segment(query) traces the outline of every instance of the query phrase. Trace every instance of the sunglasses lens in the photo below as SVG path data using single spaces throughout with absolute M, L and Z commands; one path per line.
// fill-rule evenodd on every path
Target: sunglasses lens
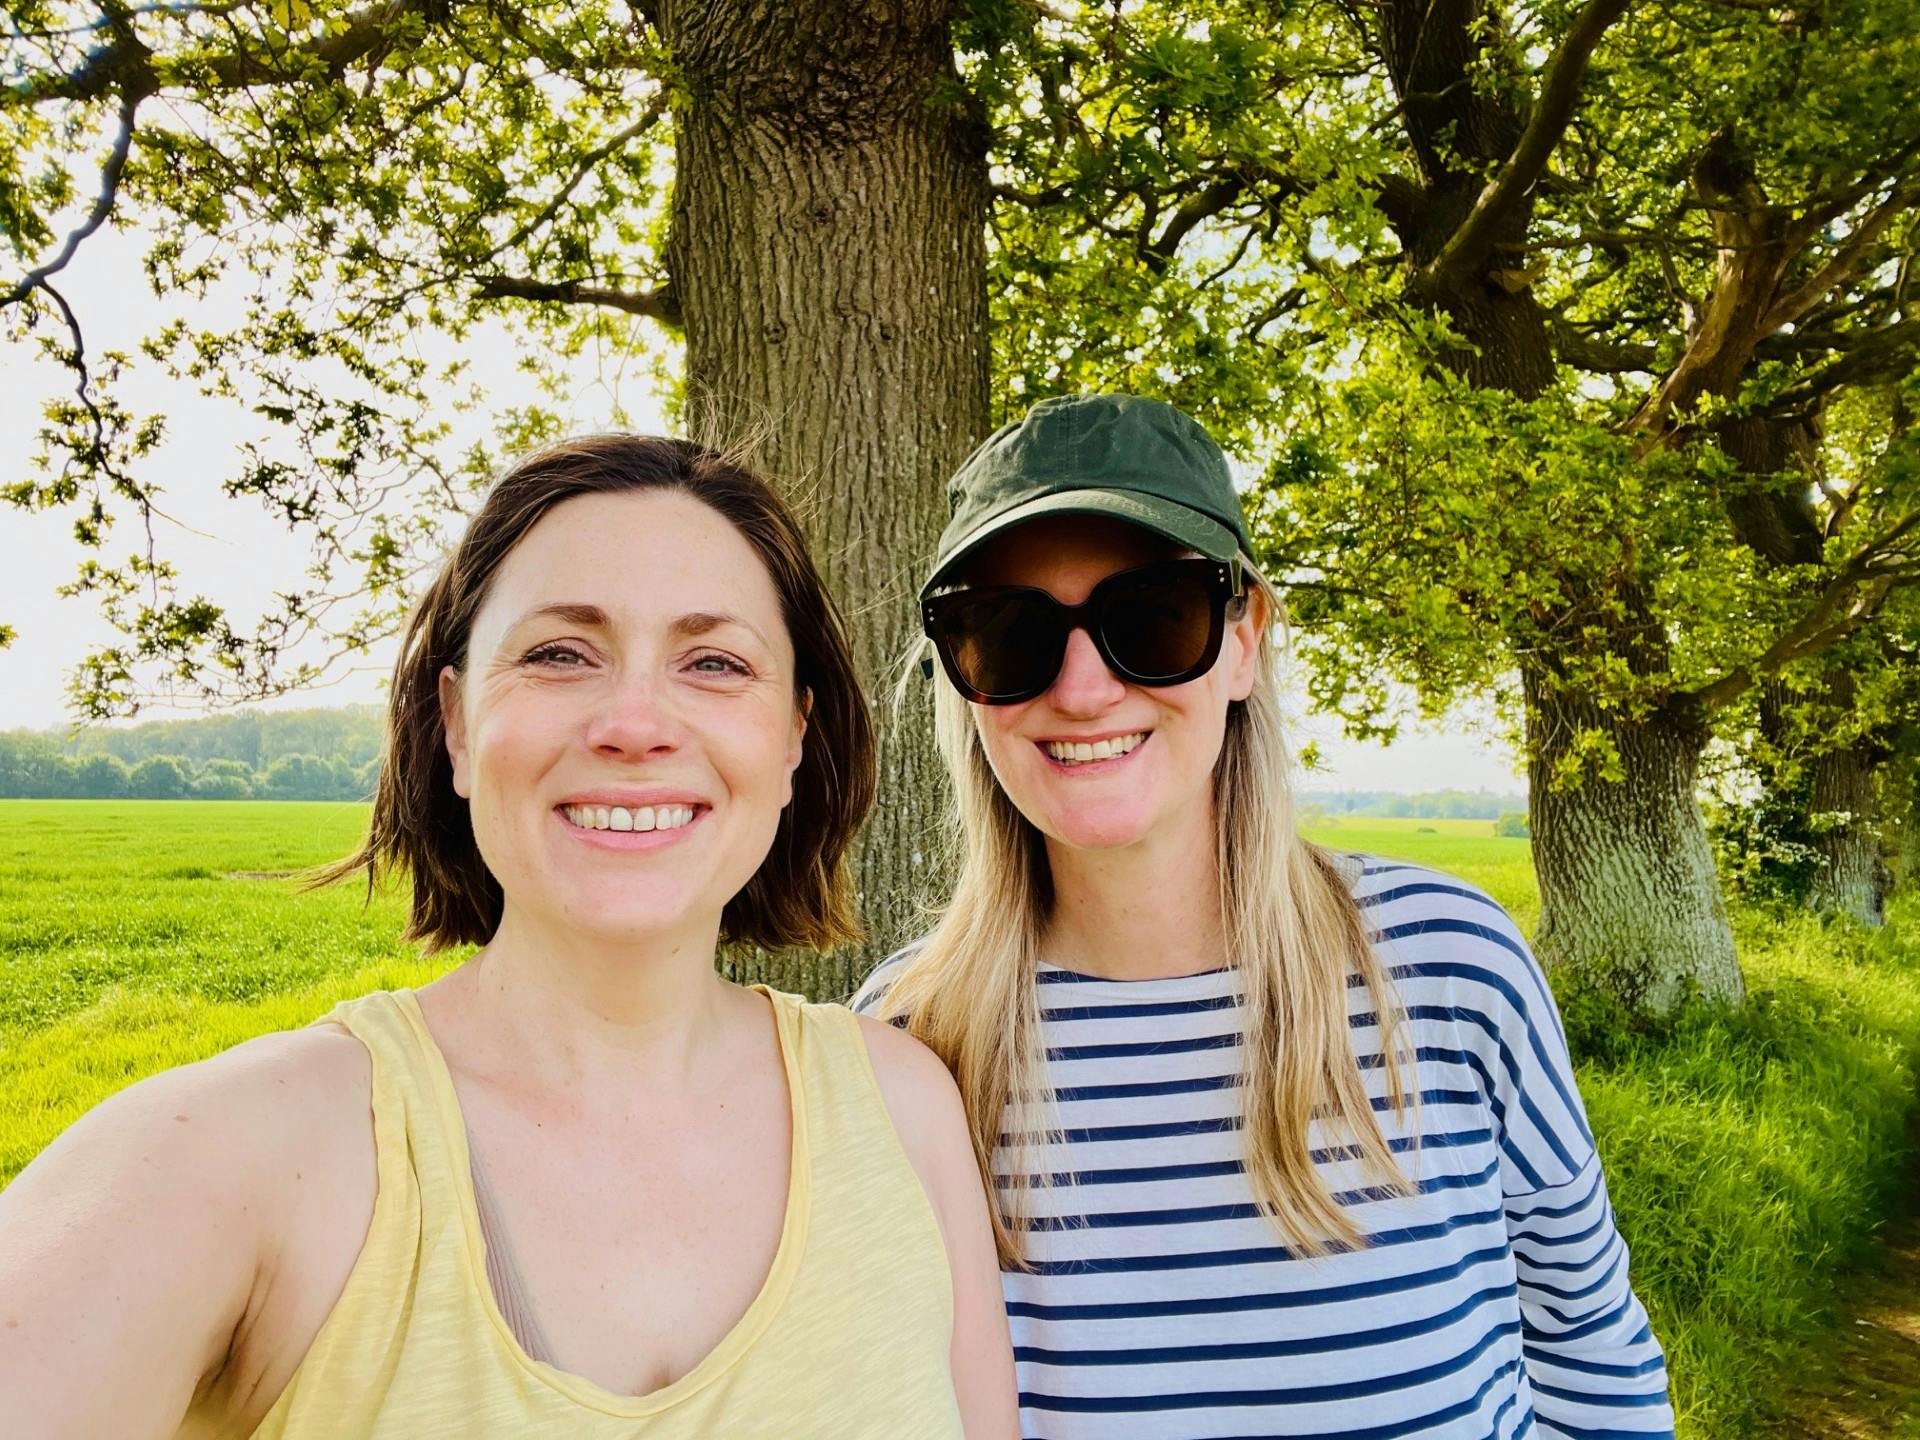
M 1204 660 L 1213 628 L 1214 596 L 1205 570 L 1188 567 L 1158 567 L 1114 587 L 1105 605 L 1100 628 L 1112 658 L 1136 680 L 1148 682 L 1187 674 Z
M 1056 612 L 1044 596 L 1022 591 L 983 591 L 976 595 L 960 594 L 942 607 L 940 618 L 941 643 L 957 672 L 967 685 L 988 696 L 1026 695 L 1044 690 L 1058 673 L 1063 646 Z

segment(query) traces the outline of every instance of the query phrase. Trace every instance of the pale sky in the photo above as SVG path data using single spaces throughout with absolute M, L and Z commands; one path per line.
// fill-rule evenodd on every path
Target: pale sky
M 147 463 L 165 491 L 162 503 L 186 528 L 162 527 L 159 546 L 179 565 L 184 593 L 203 593 L 237 615 L 252 616 L 307 563 L 304 542 L 250 501 L 228 500 L 219 486 L 236 468 L 235 447 L 269 428 L 232 402 L 201 398 L 188 383 L 168 381 L 143 361 L 120 389 L 131 409 L 167 413 L 169 439 Z M 90 599 L 56 596 L 81 559 L 69 510 L 35 514 L 0 507 L 0 619 L 20 632 L 12 648 L 0 651 L 0 729 L 68 723 L 66 676 L 88 648 L 111 635 Z M 1342 741 L 1325 716 L 1299 720 L 1296 743 L 1317 740 L 1328 765 L 1305 780 L 1306 788 L 1417 792 L 1453 788 L 1513 793 L 1523 790 L 1511 754 L 1485 717 L 1455 716 L 1442 725 L 1412 727 L 1391 747 Z M 62 291 L 79 311 L 91 354 L 115 348 L 137 355 L 139 339 L 169 313 L 150 293 L 139 267 L 141 241 L 125 232 L 104 231 L 92 237 L 63 276 Z M 66 372 L 39 360 L 29 344 L 0 349 L 0 452 L 11 457 L 9 480 L 26 478 L 45 397 L 68 386 Z M 516 350 L 504 332 L 480 330 L 462 347 L 490 392 L 525 401 L 530 382 L 515 370 Z M 328 686 L 274 702 L 279 707 L 378 701 L 392 653 L 390 647 Z M 577 430 L 605 428 L 615 400 L 588 362 L 575 378 L 568 418 Z M 644 378 L 628 378 L 619 396 L 639 430 L 665 431 L 665 422 Z M 124 519 L 111 536 L 106 558 L 119 560 L 140 544 L 137 524 Z M 218 300 L 194 306 L 198 324 L 218 323 Z M 155 708 L 146 718 L 179 718 L 194 711 Z

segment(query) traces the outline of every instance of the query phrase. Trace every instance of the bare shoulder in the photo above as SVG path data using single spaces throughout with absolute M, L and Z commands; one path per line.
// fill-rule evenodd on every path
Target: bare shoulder
M 886 1107 L 906 1153 L 937 1202 L 942 1191 L 977 1172 L 963 1103 L 955 1081 L 940 1058 L 925 1044 L 898 1027 L 861 1015 L 858 1022 Z
M 63 1215 L 78 1223 L 116 1229 L 136 1244 L 139 1236 L 183 1245 L 195 1233 L 224 1239 L 226 1254 L 248 1251 L 263 1263 L 313 1218 L 372 1202 L 376 1166 L 370 1113 L 371 1063 L 361 1043 L 343 1030 L 314 1029 L 258 1037 L 209 1059 L 156 1074 L 125 1088 L 80 1118 L 24 1170 L 0 1199 L 0 1228 Z
M 942 1060 L 927 1046 L 902 1028 L 863 1015 L 857 1018 L 877 1078 L 890 1110 L 905 1109 L 918 1115 L 945 1110 L 959 1113 L 960 1099 L 954 1080 Z
M 0 1291 L 7 1299 L 9 1326 L 0 1332 L 0 1385 L 27 1415 L 23 1433 L 169 1433 L 198 1393 L 248 1430 L 259 1418 L 245 1397 L 276 1393 L 311 1339 L 359 1250 L 376 1197 L 376 1159 L 370 1114 L 371 1062 L 359 1041 L 341 1031 L 312 1030 L 261 1037 L 213 1058 L 143 1079 L 95 1107 L 44 1150 L 0 1195 Z
M 272 1184 L 284 1155 L 300 1152 L 334 1155 L 341 1144 L 362 1133 L 370 1144 L 371 1063 L 364 1046 L 347 1032 L 329 1027 L 263 1035 L 211 1058 L 154 1075 L 105 1100 L 49 1148 L 70 1145 L 87 1150 L 136 1152 L 144 1165 L 179 1168 L 199 1186 Z

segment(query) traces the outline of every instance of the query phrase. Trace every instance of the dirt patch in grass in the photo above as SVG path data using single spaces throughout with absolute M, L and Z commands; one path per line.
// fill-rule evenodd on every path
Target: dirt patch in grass
M 1810 1440 L 1920 1440 L 1920 1151 L 1917 1147 L 1904 1204 L 1876 1243 L 1874 1255 L 1839 1286 L 1839 1319 L 1826 1342 L 1813 1347 L 1777 1434 Z M 1917 1117 L 1913 1137 L 1920 1148 L 1920 1121 Z

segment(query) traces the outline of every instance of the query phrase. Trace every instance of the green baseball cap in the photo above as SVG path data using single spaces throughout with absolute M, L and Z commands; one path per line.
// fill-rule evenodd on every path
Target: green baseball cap
M 952 519 L 941 535 L 932 571 L 922 589 L 922 597 L 950 578 L 962 561 L 990 538 L 1030 520 L 1053 515 L 1102 515 L 1135 524 L 1220 562 L 1252 549 L 1240 503 L 1222 450 L 1195 420 L 1162 401 L 1116 393 L 1053 398 L 1038 403 L 1020 420 L 1001 427 L 965 461 L 947 486 Z

